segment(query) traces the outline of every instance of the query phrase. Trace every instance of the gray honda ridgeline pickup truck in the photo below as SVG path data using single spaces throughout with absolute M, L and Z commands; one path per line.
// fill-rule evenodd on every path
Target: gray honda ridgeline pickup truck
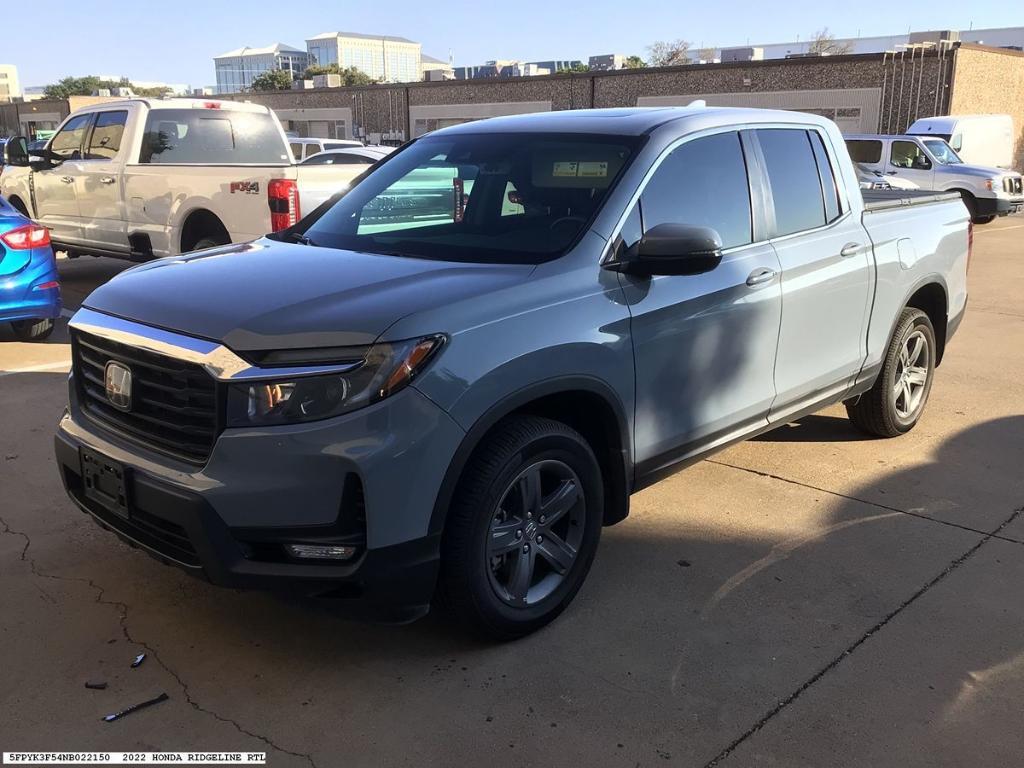
M 898 436 L 919 421 L 944 350 L 964 315 L 971 234 L 966 209 L 957 194 L 862 192 L 839 130 L 828 120 L 801 113 L 698 107 L 572 111 L 499 118 L 439 130 L 404 146 L 288 230 L 254 241 L 161 260 L 127 271 L 92 293 L 70 323 L 73 358 L 69 405 L 56 434 L 56 455 L 67 493 L 95 521 L 160 559 L 222 585 L 293 590 L 336 598 L 355 611 L 398 621 L 416 619 L 435 603 L 492 638 L 520 637 L 552 620 L 575 598 L 595 556 L 602 527 L 625 519 L 631 493 L 710 452 L 841 401 L 856 425 L 873 436 Z

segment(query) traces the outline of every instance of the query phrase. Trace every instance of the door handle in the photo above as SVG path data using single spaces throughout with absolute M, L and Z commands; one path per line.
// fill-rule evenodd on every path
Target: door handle
M 766 267 L 762 267 L 756 269 L 751 272 L 746 281 L 747 286 L 757 286 L 772 281 L 777 275 L 777 271 L 771 269 Z
M 71 184 L 74 180 L 73 177 L 69 176 L 63 176 L 59 178 L 63 183 L 67 184 Z
M 888 175 L 897 175 L 897 171 L 889 171 L 885 173 Z
M 850 242 L 845 244 L 840 251 L 840 256 L 844 258 L 851 257 L 858 254 L 862 248 L 861 244 L 854 242 Z
M 98 178 L 101 184 L 107 184 L 107 185 L 115 183 L 115 179 L 113 177 L 106 176 Z

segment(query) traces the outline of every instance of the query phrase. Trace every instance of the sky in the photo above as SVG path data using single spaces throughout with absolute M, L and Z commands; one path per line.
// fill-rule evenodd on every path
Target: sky
M 824 26 L 838 37 L 898 34 L 913 30 L 1024 26 L 1024 2 L 1003 0 L 886 0 L 819 0 L 788 3 L 668 0 L 516 0 L 510 3 L 499 0 L 391 0 L 387 2 L 331 2 L 287 3 L 276 0 L 207 0 L 200 2 L 157 3 L 152 0 L 104 0 L 101 13 L 90 12 L 79 0 L 48 0 L 45 21 L 29 23 L 30 34 L 7 34 L 0 45 L 0 63 L 15 63 L 23 87 L 48 84 L 68 75 L 123 75 L 135 80 L 210 85 L 215 82 L 212 57 L 233 49 L 282 42 L 304 49 L 306 37 L 337 30 L 403 36 L 422 43 L 424 53 L 446 60 L 451 49 L 457 66 L 478 64 L 490 59 L 583 59 L 601 53 L 645 54 L 651 42 L 681 38 L 690 41 L 693 47 L 746 45 L 805 39 Z

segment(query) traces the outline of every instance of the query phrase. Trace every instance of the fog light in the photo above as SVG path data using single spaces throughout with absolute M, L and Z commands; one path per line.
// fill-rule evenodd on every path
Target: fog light
M 289 555 L 303 559 L 315 559 L 348 560 L 356 554 L 357 548 L 352 546 L 328 545 L 286 544 L 285 548 Z

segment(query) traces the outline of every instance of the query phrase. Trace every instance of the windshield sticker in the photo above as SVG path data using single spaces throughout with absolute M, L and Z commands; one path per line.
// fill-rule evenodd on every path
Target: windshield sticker
M 553 166 L 553 177 L 576 177 L 578 164 L 577 162 L 564 162 L 555 162 Z

